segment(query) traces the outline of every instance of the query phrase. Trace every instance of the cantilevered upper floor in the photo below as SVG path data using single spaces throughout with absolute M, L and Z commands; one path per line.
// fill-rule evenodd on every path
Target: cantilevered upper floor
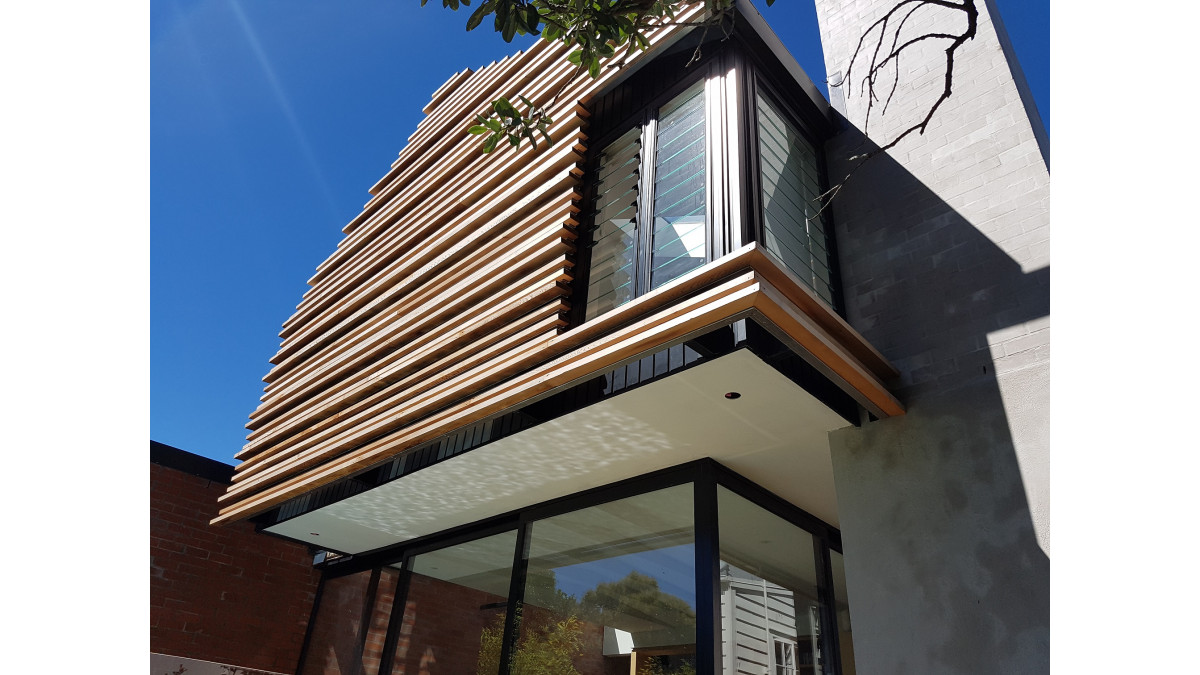
M 269 531 L 343 553 L 370 550 L 590 487 L 710 456 L 834 525 L 837 519 L 826 433 L 862 419 L 904 414 L 887 385 L 896 370 L 840 316 L 836 241 L 818 198 L 826 186 L 822 146 L 833 130 L 827 104 L 751 6 L 723 31 L 671 26 L 653 32 L 651 49 L 593 79 L 577 75 L 563 47 L 545 42 L 476 71 L 458 72 L 434 93 L 423 120 L 330 257 L 320 265 L 296 311 L 285 323 L 261 405 L 250 415 L 250 434 L 216 522 L 253 518 Z M 497 97 L 519 94 L 549 106 L 554 144 L 499 148 L 486 156 L 466 126 Z

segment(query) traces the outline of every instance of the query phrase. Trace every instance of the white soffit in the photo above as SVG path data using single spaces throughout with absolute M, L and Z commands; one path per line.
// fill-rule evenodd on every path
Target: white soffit
M 581 491 L 705 457 L 712 458 L 835 527 L 839 524 L 827 432 L 848 425 L 847 421 L 749 351 L 741 350 L 632 390 L 433 465 L 360 494 L 265 529 L 271 532 L 337 551 L 359 553 L 448 529 Z M 739 392 L 740 399 L 726 399 L 726 392 Z

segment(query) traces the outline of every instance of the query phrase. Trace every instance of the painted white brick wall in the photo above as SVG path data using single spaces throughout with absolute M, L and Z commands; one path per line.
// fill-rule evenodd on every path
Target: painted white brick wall
M 1049 670 L 1049 177 L 1044 134 L 1004 34 L 994 26 L 992 0 L 979 0 L 978 35 L 956 53 L 953 94 L 940 108 L 923 135 L 914 134 L 857 172 L 832 206 L 848 320 L 902 371 L 896 389 L 909 414 L 833 433 L 831 440 L 859 672 L 1031 673 Z M 841 92 L 830 91 L 836 108 L 843 97 L 848 129 L 825 146 L 831 182 L 850 170 L 847 158 L 883 144 L 922 118 L 943 88 L 946 40 L 928 40 L 904 54 L 894 99 L 882 115 L 882 101 L 867 120 L 867 101 L 859 89 L 867 62 L 861 58 Z M 844 72 L 863 30 L 901 0 L 816 0 L 827 70 L 833 80 Z M 925 5 L 909 18 L 900 41 L 926 33 L 959 32 L 967 24 L 961 12 Z M 885 97 L 893 83 L 889 71 L 876 86 Z

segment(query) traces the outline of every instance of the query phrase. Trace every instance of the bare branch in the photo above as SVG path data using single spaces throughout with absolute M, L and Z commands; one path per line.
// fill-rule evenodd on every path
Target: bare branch
M 842 180 L 817 198 L 823 203 L 816 215 L 824 211 L 856 172 L 869 160 L 891 149 L 912 134 L 923 134 L 940 107 L 952 95 L 955 54 L 962 45 L 976 36 L 978 13 L 975 0 L 962 0 L 958 2 L 947 0 L 901 0 L 880 18 L 871 24 L 860 37 L 843 76 L 829 86 L 840 87 L 848 82 L 869 39 L 875 41 L 869 60 L 863 67 L 867 70 L 860 82 L 859 94 L 866 97 L 866 112 L 863 127 L 863 143 L 868 142 L 870 120 L 875 103 L 880 100 L 876 88 L 881 73 L 891 64 L 894 77 L 884 102 L 881 114 L 885 114 L 897 90 L 901 74 L 899 67 L 900 58 L 905 50 L 927 40 L 951 40 L 950 45 L 945 50 L 945 65 L 943 89 L 920 121 L 909 126 L 882 145 L 864 154 L 851 156 L 849 160 L 855 163 Z M 963 12 L 968 23 L 964 31 L 958 34 L 929 32 L 903 41 L 901 33 L 912 14 L 928 5 Z M 885 54 L 882 50 L 882 45 L 890 34 L 892 44 Z M 892 19 L 903 9 L 908 9 L 899 21 L 893 24 Z

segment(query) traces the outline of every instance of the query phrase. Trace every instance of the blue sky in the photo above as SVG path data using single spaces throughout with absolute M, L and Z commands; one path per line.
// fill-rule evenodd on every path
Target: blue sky
M 467 67 L 476 68 L 530 44 L 529 37 L 507 44 L 491 31 L 464 32 L 465 14 L 443 10 L 437 0 L 420 9 L 416 0 L 155 0 L 150 3 L 150 438 L 228 463 L 243 444 L 245 419 L 257 404 L 269 358 L 278 347 L 277 331 L 299 300 L 315 267 L 337 246 L 343 225 L 356 215 L 367 198 L 367 188 L 383 175 L 423 115 L 419 110 L 450 74 Z M 1049 0 L 997 0 L 1043 117 L 1049 126 Z M 813 7 L 809 0 L 780 0 L 763 14 L 815 82 L 825 79 Z

